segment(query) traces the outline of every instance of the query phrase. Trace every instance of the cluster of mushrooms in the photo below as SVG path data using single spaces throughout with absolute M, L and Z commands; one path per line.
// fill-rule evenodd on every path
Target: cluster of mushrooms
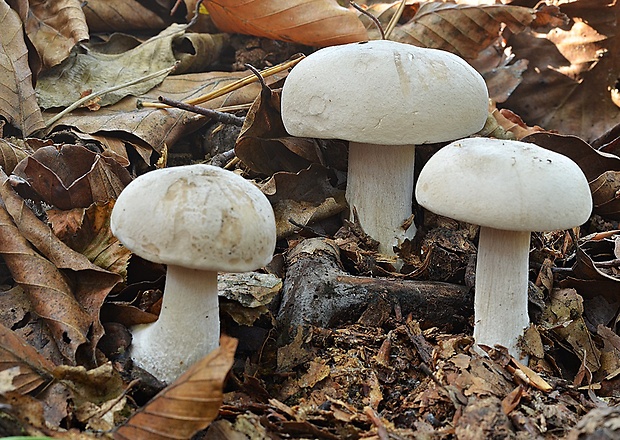
M 414 195 L 420 205 L 437 214 L 481 226 L 476 268 L 474 337 L 476 344 L 505 346 L 514 357 L 522 359 L 517 342 L 528 324 L 528 260 L 531 232 L 572 228 L 586 222 L 593 207 L 588 182 L 579 167 L 567 157 L 528 143 L 487 138 L 467 137 L 481 130 L 488 116 L 488 92 L 483 78 L 463 60 L 452 53 L 383 40 L 323 48 L 307 57 L 290 71 L 282 91 L 281 110 L 285 129 L 293 136 L 349 140 L 349 157 L 346 199 L 365 232 L 380 243 L 380 252 L 394 256 L 394 248 L 417 233 L 410 218 Z M 269 202 L 256 187 L 235 173 L 206 165 L 191 165 L 149 172 L 133 181 L 119 196 L 111 217 L 112 232 L 133 252 L 146 259 L 169 265 L 160 317 L 155 323 L 133 327 L 132 360 L 161 380 L 171 382 L 189 366 L 219 345 L 219 323 L 217 293 L 217 271 L 252 271 L 269 263 L 275 247 L 275 219 Z M 414 184 L 415 144 L 453 141 L 430 158 Z M 191 344 L 196 350 L 188 356 L 176 347 Z

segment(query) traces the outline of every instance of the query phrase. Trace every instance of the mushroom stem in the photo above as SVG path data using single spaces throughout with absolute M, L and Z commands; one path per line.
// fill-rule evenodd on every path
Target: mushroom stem
M 477 259 L 474 310 L 475 314 L 474 337 L 476 343 L 491 346 L 498 344 L 506 347 L 511 355 L 518 359 L 522 359 L 518 347 L 518 341 L 524 330 L 529 324 L 528 309 L 528 264 L 530 240 L 531 233 L 526 231 L 508 231 L 481 226 Z
M 131 356 L 135 363 L 162 381 L 169 383 L 173 381 L 192 364 L 218 347 L 220 334 L 217 283 L 217 272 L 192 269 L 174 265 L 168 265 L 162 305 L 158 320 L 153 323 L 132 327 L 133 339 L 131 349 Z
M 395 255 L 393 247 L 400 245 L 405 238 L 411 238 L 415 235 L 416 229 L 414 223 L 405 231 L 401 226 L 412 214 L 414 179 L 415 145 L 379 145 L 350 142 L 349 149 L 346 197 L 352 212 L 355 206 L 361 226 L 365 232 L 380 243 L 379 252 L 388 255 Z

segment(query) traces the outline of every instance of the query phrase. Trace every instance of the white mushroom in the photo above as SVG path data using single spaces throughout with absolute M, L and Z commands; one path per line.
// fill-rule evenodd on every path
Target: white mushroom
M 281 98 L 282 118 L 287 132 L 294 136 L 349 140 L 349 158 L 346 197 L 350 206 L 356 208 L 361 225 L 368 234 L 380 242 L 380 252 L 394 256 L 393 247 L 415 235 L 415 225 L 404 231 L 402 225 L 412 214 L 415 144 L 447 141 L 470 135 L 483 128 L 488 112 L 488 92 L 483 78 L 461 58 L 448 52 L 383 40 L 324 48 L 308 56 L 292 69 L 285 82 Z
M 544 231 L 571 228 L 582 224 L 588 219 L 592 209 L 592 201 L 588 183 L 581 169 L 568 157 L 542 148 L 534 144 L 485 138 L 471 138 L 454 142 L 438 151 L 426 164 L 420 174 L 415 195 L 420 205 L 435 213 L 481 226 L 476 268 L 474 337 L 477 344 L 506 346 L 513 357 L 519 357 L 518 340 L 529 323 L 528 310 L 528 262 L 531 231 Z
M 132 328 L 133 339 L 130 354 L 135 363 L 163 381 L 171 382 L 196 361 L 218 347 L 220 333 L 217 282 L 217 271 L 246 272 L 265 266 L 272 259 L 276 237 L 274 215 L 270 204 L 260 190 L 243 178 L 229 171 L 207 165 L 189 165 L 151 171 L 132 181 L 118 197 L 111 216 L 111 228 L 114 235 L 132 252 L 150 261 L 168 264 L 161 314 L 156 322 Z

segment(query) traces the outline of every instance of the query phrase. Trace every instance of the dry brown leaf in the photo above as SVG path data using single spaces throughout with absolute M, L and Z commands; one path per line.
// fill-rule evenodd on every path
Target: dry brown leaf
M 74 51 L 61 63 L 43 72 L 37 80 L 36 88 L 39 105 L 44 109 L 64 107 L 68 107 L 76 101 L 94 92 L 100 92 L 122 84 L 126 84 L 132 81 L 141 80 L 116 90 L 112 90 L 98 97 L 95 103 L 99 106 L 106 106 L 116 103 L 126 96 L 131 95 L 135 96 L 145 93 L 162 82 L 166 76 L 165 70 L 175 65 L 176 61 L 172 47 L 173 40 L 185 34 L 185 26 L 173 24 L 155 36 L 143 42 L 136 47 L 120 53 L 106 53 L 103 46 L 91 47 L 86 50 Z M 151 75 L 160 72 L 155 76 Z
M 109 225 L 113 202 L 102 204 L 97 202 L 86 209 L 77 209 L 69 211 L 48 210 L 47 215 L 55 234 L 74 250 L 86 256 L 91 262 L 97 266 L 126 278 L 127 265 L 132 253 L 111 233 Z
M 0 23 L 2 23 L 2 32 L 0 32 L 0 93 L 2 97 L 0 105 L 0 116 L 4 117 L 11 124 L 23 132 L 24 136 L 29 135 L 35 131 L 44 127 L 41 111 L 38 106 L 32 82 L 32 73 L 28 63 L 28 50 L 24 39 L 22 22 L 17 13 L 10 8 L 5 0 L 0 0 Z
M 606 171 L 593 181 L 590 182 L 590 186 L 595 212 L 605 218 L 616 220 L 620 220 L 620 171 Z
M 13 169 L 14 169 L 18 162 L 25 158 L 32 152 L 27 149 L 20 147 L 4 139 L 0 139 L 0 165 L 4 171 L 8 174 L 12 173 Z
M 139 2 L 135 0 L 89 0 L 83 7 L 84 13 L 90 32 L 114 32 L 144 30 L 160 30 L 166 27 L 166 23 L 163 17 L 148 9 Z
M 206 0 L 205 5 L 215 25 L 223 32 L 240 33 L 320 47 L 342 44 L 367 40 L 367 32 L 355 12 L 339 6 L 337 2 L 329 0 Z
M 193 114 L 174 108 L 164 110 L 152 108 L 138 108 L 138 101 L 156 101 L 160 95 L 173 99 L 180 100 L 195 98 L 232 83 L 247 75 L 251 72 L 207 72 L 209 73 L 168 76 L 161 85 L 151 90 L 140 98 L 128 97 L 112 106 L 106 107 L 94 113 L 84 109 L 76 110 L 55 123 L 52 128 L 70 126 L 76 127 L 79 131 L 90 134 L 103 134 L 111 132 L 122 132 L 119 136 L 136 148 L 140 144 L 144 147 L 138 150 L 147 163 L 151 164 L 151 152 L 149 146 L 158 153 L 162 152 L 165 145 L 173 145 L 183 136 L 194 131 L 208 122 L 209 118 L 196 118 Z M 207 108 L 217 109 L 223 106 L 252 103 L 260 91 L 260 85 L 252 84 L 203 104 Z M 282 78 L 282 76 L 275 75 L 266 79 L 268 83 Z M 47 118 L 54 116 L 54 112 L 44 112 Z
M 22 394 L 26 394 L 34 390 L 43 384 L 52 380 L 53 378 L 52 372 L 55 367 L 53 363 L 42 356 L 31 346 L 19 336 L 4 325 L 0 324 L 0 371 L 4 371 L 8 369 L 17 367 L 18 369 L 12 378 L 12 390 L 2 390 L 2 392 L 12 391 L 16 391 Z
M 619 46 L 617 36 L 617 22 L 619 17 L 620 3 L 604 0 L 573 2 L 561 5 L 561 10 L 571 18 L 571 28 L 567 30 L 556 28 L 545 35 L 531 32 L 515 35 L 508 39 L 508 44 L 517 58 L 529 59 L 529 69 L 524 74 L 522 82 L 504 105 L 521 115 L 528 124 L 537 124 L 546 129 L 579 136 L 590 142 L 602 136 L 618 124 L 620 109 L 614 104 L 610 91 L 615 88 L 620 68 Z
M 319 148 L 315 140 L 291 137 L 285 130 L 280 113 L 280 90 L 275 91 L 265 86 L 249 110 L 235 146 L 236 155 L 247 166 L 255 172 L 270 176 L 279 171 L 297 172 L 308 167 L 311 163 L 320 161 L 316 154 Z
M 206 427 L 217 417 L 223 398 L 223 388 L 225 380 L 233 363 L 237 344 L 237 340 L 223 336 L 220 342 L 220 347 L 199 361 L 134 414 L 126 423 L 115 431 L 114 440 L 171 439 L 190 438 L 196 432 Z
M 590 372 L 595 373 L 600 367 L 600 352 L 594 343 L 591 335 L 587 328 L 583 315 L 583 300 L 574 289 L 555 289 L 549 294 L 548 304 L 543 313 L 542 319 L 546 325 L 552 328 L 552 332 L 562 340 L 569 344 L 576 356 L 583 362 Z
M 276 221 L 277 237 L 282 238 L 293 233 L 300 225 L 306 226 L 337 214 L 348 208 L 344 196 L 344 191 L 334 187 L 330 181 L 328 170 L 321 166 L 315 164 L 297 173 L 289 173 L 281 172 L 277 173 L 264 185 L 263 190 L 267 195 L 274 210 Z
M 121 191 L 131 180 L 130 174 L 114 157 L 114 153 L 109 151 L 102 154 L 97 154 L 84 147 L 76 145 L 53 145 L 40 148 L 16 166 L 13 172 L 16 176 L 25 179 L 33 190 L 48 204 L 62 210 L 70 210 L 74 208 L 86 208 L 95 203 L 106 203 L 117 198 Z
M 0 250 L 16 282 L 28 293 L 34 312 L 46 321 L 60 350 L 69 363 L 75 363 L 75 352 L 80 345 L 90 341 L 90 345 L 86 350 L 87 356 L 93 356 L 96 343 L 104 332 L 99 319 L 99 311 L 104 300 L 110 291 L 121 279 L 118 275 L 105 271 L 90 263 L 86 257 L 71 250 L 54 235 L 49 227 L 40 221 L 11 187 L 7 176 L 1 173 L 2 183 L 0 187 L 0 195 L 5 205 L 0 212 L 1 217 Z
M 68 282 L 51 262 L 36 252 L 21 234 L 6 210 L 2 207 L 0 211 L 0 252 L 16 283 L 20 284 L 28 294 L 34 311 L 46 321 L 62 354 L 69 363 L 75 363 L 75 353 L 78 347 L 87 341 L 87 336 L 91 322 L 86 313 L 73 296 Z
M 43 0 L 29 0 L 30 9 L 26 23 L 26 30 L 29 37 L 42 59 L 44 66 L 51 67 L 60 63 L 68 57 L 73 47 L 78 43 L 89 39 L 88 27 L 79 0 L 57 0 L 53 1 Z
M 414 17 L 407 24 L 395 29 L 392 39 L 419 46 L 447 50 L 469 60 L 475 59 L 481 51 L 489 46 L 499 37 L 501 28 L 503 23 L 514 33 L 522 32 L 528 26 L 542 25 L 546 26 L 550 23 L 560 27 L 565 21 L 564 17 L 556 7 L 544 6 L 538 10 L 519 6 L 507 5 L 458 5 L 453 3 L 433 2 L 422 3 Z

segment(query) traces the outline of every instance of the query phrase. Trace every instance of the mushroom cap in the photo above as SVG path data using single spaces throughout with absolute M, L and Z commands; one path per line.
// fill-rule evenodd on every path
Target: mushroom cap
M 545 231 L 570 228 L 583 224 L 589 218 L 592 208 L 591 194 L 587 180 L 578 165 L 566 156 L 550 151 L 531 143 L 484 138 L 469 138 L 456 141 L 442 148 L 430 158 L 420 173 L 415 192 L 418 203 L 432 212 L 448 217 L 491 228 L 514 231 Z
M 428 143 L 452 140 L 467 136 L 482 129 L 488 114 L 488 91 L 482 76 L 461 58 L 449 52 L 385 40 L 377 40 L 329 47 L 316 51 L 297 64 L 286 78 L 281 97 L 282 118 L 287 132 L 293 136 L 343 140 L 382 145 L 403 145 Z
M 270 203 L 260 190 L 242 177 L 224 169 L 202 164 L 198 164 L 154 170 L 138 177 L 123 190 L 117 200 L 111 216 L 111 231 L 132 252 L 150 261 L 202 270 L 234 272 L 251 271 L 268 264 L 272 257 L 275 246 L 276 234 L 274 214 Z

